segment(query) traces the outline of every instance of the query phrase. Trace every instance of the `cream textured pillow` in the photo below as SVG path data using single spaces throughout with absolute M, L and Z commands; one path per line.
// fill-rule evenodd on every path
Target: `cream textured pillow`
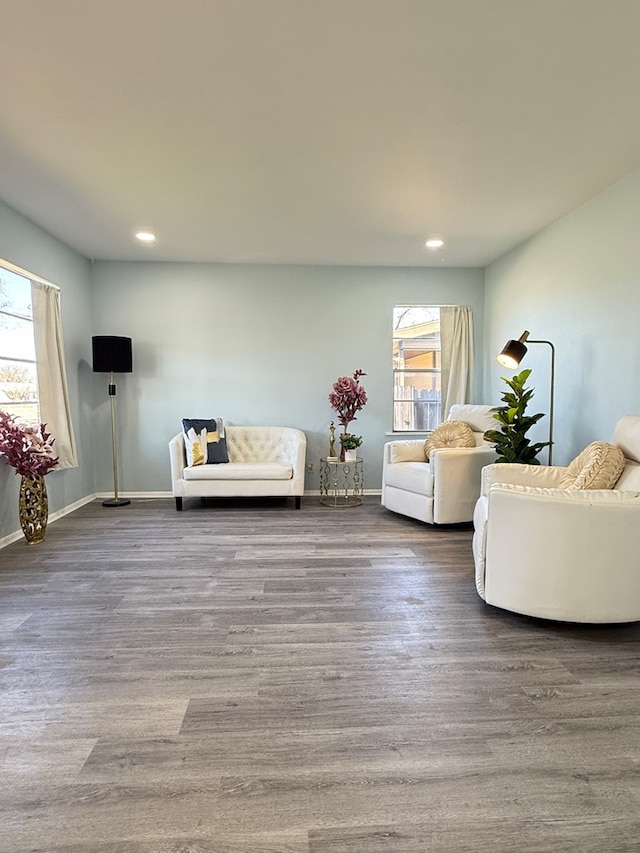
M 474 434 L 469 425 L 462 421 L 454 420 L 442 422 L 429 436 L 424 443 L 424 452 L 427 460 L 429 460 L 430 454 L 433 449 L 451 447 L 457 448 L 466 447 L 476 447 Z
M 424 455 L 423 448 L 419 440 L 398 440 L 390 442 L 389 455 L 389 460 L 392 463 L 407 462 L 424 462 Z
M 610 489 L 614 487 L 625 466 L 625 458 L 623 453 L 616 445 L 603 441 L 595 441 L 586 447 L 569 465 L 560 483 L 560 488 L 576 490 L 581 489 Z

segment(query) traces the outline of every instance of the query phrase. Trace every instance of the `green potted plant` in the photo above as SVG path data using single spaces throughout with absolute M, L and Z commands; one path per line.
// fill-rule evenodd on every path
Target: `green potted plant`
M 356 450 L 362 445 L 363 437 L 347 433 L 344 433 L 339 436 L 342 449 L 344 452 L 344 461 L 354 461 L 357 455 Z
M 362 436 L 359 436 L 347 433 L 345 433 L 340 436 L 340 441 L 345 450 L 354 450 L 361 446 L 363 441 Z
M 511 390 L 504 392 L 501 398 L 505 405 L 499 408 L 493 416 L 501 425 L 499 429 L 491 430 L 484 433 L 485 440 L 494 443 L 498 455 L 496 461 L 504 463 L 516 463 L 536 465 L 541 463 L 536 457 L 542 449 L 549 446 L 549 442 L 541 442 L 531 443 L 526 434 L 545 414 L 541 413 L 533 415 L 525 414 L 528 404 L 534 394 L 533 390 L 525 388 L 525 384 L 531 373 L 529 368 L 510 378 L 502 377 Z

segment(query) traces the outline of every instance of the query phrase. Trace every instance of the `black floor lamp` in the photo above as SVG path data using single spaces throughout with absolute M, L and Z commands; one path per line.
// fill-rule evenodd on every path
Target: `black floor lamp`
M 109 394 L 111 402 L 111 417 L 112 439 L 114 498 L 103 501 L 103 506 L 110 507 L 116 507 L 131 504 L 129 499 L 119 497 L 118 490 L 117 442 L 116 435 L 116 386 L 114 380 L 114 373 L 127 373 L 132 372 L 132 338 L 116 336 L 94 336 L 92 340 L 93 360 L 93 372 L 110 372 Z
M 510 369 L 516 370 L 527 351 L 527 347 L 524 342 L 531 344 L 544 344 L 549 346 L 551 350 L 550 385 L 549 435 L 549 441 L 548 464 L 552 464 L 553 431 L 554 405 L 555 363 L 555 348 L 552 342 L 545 340 L 535 340 L 529 339 L 529 331 L 525 330 L 518 340 L 511 339 L 507 343 L 497 358 L 500 363 Z

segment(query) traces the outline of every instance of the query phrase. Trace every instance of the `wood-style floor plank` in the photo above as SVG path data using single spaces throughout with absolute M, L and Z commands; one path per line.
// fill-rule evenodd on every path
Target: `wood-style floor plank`
M 470 527 L 431 528 L 386 511 L 369 496 L 361 507 L 335 510 L 307 497 L 295 512 L 290 501 L 190 501 L 179 514 L 170 500 L 140 500 L 118 510 L 93 503 L 50 525 L 45 543 L 31 548 L 18 541 L 0 552 L 0 853 L 484 853 L 543 852 L 629 853 L 640 846 L 640 626 L 572 626 L 528 619 L 487 607 L 475 594 Z

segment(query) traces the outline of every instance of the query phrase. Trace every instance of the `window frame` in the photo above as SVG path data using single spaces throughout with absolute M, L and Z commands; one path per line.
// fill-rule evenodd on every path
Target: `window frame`
M 393 305 L 392 326 L 392 433 L 403 435 L 415 433 L 425 434 L 434 429 L 442 421 L 442 373 L 440 327 L 440 310 L 443 306 L 439 304 L 427 303 L 398 303 Z M 409 336 L 396 334 L 399 330 L 397 314 L 399 310 L 433 313 L 437 311 L 437 318 L 433 317 L 403 328 L 414 328 L 436 322 L 438 327 L 422 335 Z M 428 344 L 430 336 L 435 336 L 433 341 L 437 346 L 413 347 L 423 362 L 425 353 L 432 353 L 434 363 L 430 366 L 407 365 L 404 358 L 401 367 L 397 365 L 402 341 L 423 341 Z M 432 389 L 397 381 L 399 377 L 404 378 L 412 374 L 418 377 L 433 377 Z M 400 421 L 402 415 L 398 413 L 403 404 L 408 407 L 410 414 L 407 427 L 403 427 Z M 405 398 L 398 396 L 398 388 L 409 388 L 413 388 L 412 398 Z
M 25 314 L 18 311 L 12 310 L 13 306 L 0 306 L 0 316 L 12 318 L 17 321 L 30 324 L 31 330 L 30 340 L 31 344 L 31 357 L 26 358 L 11 352 L 11 349 L 0 349 L 0 365 L 29 365 L 33 371 L 28 384 L 33 390 L 32 396 L 27 399 L 18 400 L 8 399 L 0 399 L 0 409 L 17 417 L 20 421 L 29 425 L 40 425 L 40 392 L 38 380 L 35 344 L 35 328 L 33 314 L 31 290 L 31 278 L 26 274 L 17 271 L 0 259 L 0 278 L 6 275 L 19 280 L 29 294 L 28 299 L 29 313 Z

